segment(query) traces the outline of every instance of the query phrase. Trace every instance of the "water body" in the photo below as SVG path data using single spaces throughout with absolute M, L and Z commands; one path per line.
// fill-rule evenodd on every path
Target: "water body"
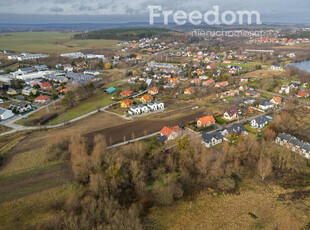
M 290 65 L 294 66 L 302 70 L 305 70 L 309 72 L 310 74 L 310 60 L 305 61 L 292 63 Z

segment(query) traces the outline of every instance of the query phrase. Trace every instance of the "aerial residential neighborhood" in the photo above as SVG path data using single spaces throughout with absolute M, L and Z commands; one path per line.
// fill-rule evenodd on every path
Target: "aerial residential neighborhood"
M 106 2 L 94 0 L 13 1 L 9 0 L 0 3 L 0 229 L 77 230 L 113 229 L 120 230 L 211 229 L 248 230 L 310 230 L 310 36 L 309 1 L 219 1 L 213 6 L 207 1 L 114 1 Z

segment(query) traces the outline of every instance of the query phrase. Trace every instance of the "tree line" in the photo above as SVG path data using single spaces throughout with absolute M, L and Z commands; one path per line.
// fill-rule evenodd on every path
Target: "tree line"
M 125 41 L 134 40 L 138 40 L 143 38 L 147 38 L 162 37 L 171 38 L 176 34 L 180 34 L 180 32 L 173 31 L 168 29 L 160 28 L 119 28 L 117 29 L 108 29 L 96 31 L 92 31 L 87 33 L 77 34 L 74 37 L 74 39 L 100 39 L 121 40 Z

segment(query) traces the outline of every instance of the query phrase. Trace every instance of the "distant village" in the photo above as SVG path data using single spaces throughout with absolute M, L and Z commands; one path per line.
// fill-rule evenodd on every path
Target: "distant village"
M 269 74 L 278 73 L 283 73 L 288 66 L 281 64 L 266 64 L 261 60 L 262 54 L 268 59 L 276 59 L 283 63 L 294 59 L 296 55 L 291 52 L 285 52 L 277 53 L 273 50 L 249 50 L 241 51 L 225 50 L 211 51 L 197 47 L 184 46 L 175 41 L 165 42 L 157 38 L 145 38 L 138 40 L 120 42 L 116 45 L 120 51 L 115 55 L 109 55 L 78 52 L 61 54 L 57 57 L 67 61 L 52 66 L 48 63 L 44 63 L 50 56 L 49 54 L 19 53 L 7 50 L 1 51 L 8 61 L 17 61 L 20 67 L 0 75 L 1 97 L 0 101 L 4 106 L 0 108 L 0 118 L 4 121 L 12 119 L 17 116 L 27 119 L 28 114 L 65 98 L 67 93 L 79 87 L 94 83 L 106 97 L 113 101 L 108 107 L 108 111 L 126 119 L 132 119 L 172 111 L 172 104 L 182 105 L 190 102 L 194 104 L 189 111 L 199 110 L 209 103 L 211 108 L 206 110 L 204 116 L 198 117 L 192 124 L 180 124 L 176 126 L 164 126 L 159 133 L 158 142 L 165 143 L 183 136 L 191 132 L 200 138 L 203 145 L 207 148 L 212 148 L 224 142 L 234 143 L 240 141 L 245 136 L 251 134 L 259 137 L 269 126 L 275 113 L 282 110 L 290 98 L 307 102 L 310 94 L 308 82 L 293 80 L 287 81 L 278 76 L 276 85 L 270 92 L 257 84 L 265 79 L 250 73 L 257 71 L 264 71 Z M 309 144 L 286 134 L 279 134 L 276 143 L 299 153 L 308 158 L 310 153 Z M 99 84 L 105 77 L 103 71 L 120 68 L 124 65 L 127 73 L 119 84 Z M 286 39 L 256 38 L 247 42 L 252 43 L 274 43 L 282 45 L 292 45 L 309 41 L 305 39 Z M 42 63 L 37 65 L 25 65 L 28 60 Z M 209 101 L 199 101 L 203 97 L 209 97 Z M 149 57 L 150 53 L 156 57 L 152 61 Z

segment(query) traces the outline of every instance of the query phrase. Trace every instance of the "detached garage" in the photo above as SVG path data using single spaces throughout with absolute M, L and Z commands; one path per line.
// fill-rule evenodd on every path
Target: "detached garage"
M 10 118 L 14 116 L 13 112 L 10 110 L 5 109 L 0 107 L 0 120 L 5 120 Z

